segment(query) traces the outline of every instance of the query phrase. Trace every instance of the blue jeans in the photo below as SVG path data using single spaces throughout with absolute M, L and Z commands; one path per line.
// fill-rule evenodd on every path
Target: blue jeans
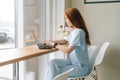
M 74 68 L 74 69 L 69 76 L 71 78 L 78 77 L 82 76 L 87 75 L 89 70 L 88 71 L 88 66 L 83 66 L 85 67 L 80 66 L 77 64 L 72 64 L 71 61 L 64 59 L 53 59 L 55 60 L 51 60 L 48 66 L 48 71 L 47 72 L 46 79 L 44 80 L 53 80 L 53 78 L 59 74 L 60 74 L 72 68 Z

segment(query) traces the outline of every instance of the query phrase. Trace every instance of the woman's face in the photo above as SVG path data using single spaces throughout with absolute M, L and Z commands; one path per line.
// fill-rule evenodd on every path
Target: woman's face
M 72 27 L 73 26 L 71 22 L 67 17 L 65 14 L 65 22 L 66 22 L 68 26 Z

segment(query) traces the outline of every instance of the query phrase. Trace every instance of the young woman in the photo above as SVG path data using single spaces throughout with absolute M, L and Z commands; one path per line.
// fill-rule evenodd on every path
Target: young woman
M 55 59 L 50 62 L 48 68 L 47 77 L 46 75 L 46 80 L 53 80 L 53 78 L 57 75 L 66 71 L 72 68 L 74 68 L 74 69 L 69 76 L 71 78 L 83 76 L 88 74 L 89 72 L 89 65 L 88 54 L 88 50 L 87 45 L 90 45 L 89 34 L 84 21 L 79 11 L 75 8 L 70 8 L 65 11 L 65 17 L 67 25 L 73 28 L 73 29 L 65 41 L 63 38 L 63 40 L 49 41 L 45 41 L 45 43 L 58 49 L 64 53 L 67 54 L 69 54 L 70 58 L 69 60 L 63 59 Z M 67 44 L 65 43 L 69 43 L 69 45 L 67 47 L 60 44 Z

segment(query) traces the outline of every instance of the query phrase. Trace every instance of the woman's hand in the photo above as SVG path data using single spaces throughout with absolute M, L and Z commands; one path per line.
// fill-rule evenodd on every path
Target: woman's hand
M 54 47 L 55 42 L 51 40 L 48 40 L 44 41 L 45 44 L 50 46 L 53 47 Z

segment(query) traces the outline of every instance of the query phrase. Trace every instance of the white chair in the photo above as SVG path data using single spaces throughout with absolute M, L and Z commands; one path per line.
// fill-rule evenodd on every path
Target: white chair
M 99 50 L 98 54 L 96 58 L 94 66 L 94 70 L 95 74 L 93 74 L 94 79 L 97 80 L 98 80 L 97 73 L 97 71 L 96 66 L 100 65 L 102 62 L 106 51 L 108 46 L 109 46 L 110 43 L 109 42 L 105 42 L 101 47 Z
M 67 71 L 56 76 L 53 80 L 67 80 L 69 75 L 73 70 L 73 68 L 71 68 L 71 69 Z
M 96 67 L 98 65 L 102 62 L 105 52 L 110 43 L 109 42 L 105 42 L 100 48 L 99 50 L 96 46 L 91 46 L 88 50 L 89 57 L 89 61 L 90 65 L 89 63 L 90 67 L 90 71 L 91 70 L 89 74 L 88 75 L 77 78 L 70 78 L 70 80 L 72 79 L 73 80 L 78 80 L 76 79 L 82 80 L 80 79 L 84 80 L 90 76 L 91 76 L 96 80 L 98 80 L 97 76 L 97 72 Z M 96 74 L 93 73 L 94 71 L 95 73 Z
M 70 78 L 68 79 L 71 80 L 75 80 L 80 79 L 78 80 L 82 79 L 83 80 L 91 74 L 94 68 L 94 64 L 96 57 L 98 53 L 99 48 L 98 47 L 94 45 L 95 46 L 90 46 L 88 49 L 88 53 L 89 61 L 90 69 L 90 73 L 88 75 L 80 77 Z

